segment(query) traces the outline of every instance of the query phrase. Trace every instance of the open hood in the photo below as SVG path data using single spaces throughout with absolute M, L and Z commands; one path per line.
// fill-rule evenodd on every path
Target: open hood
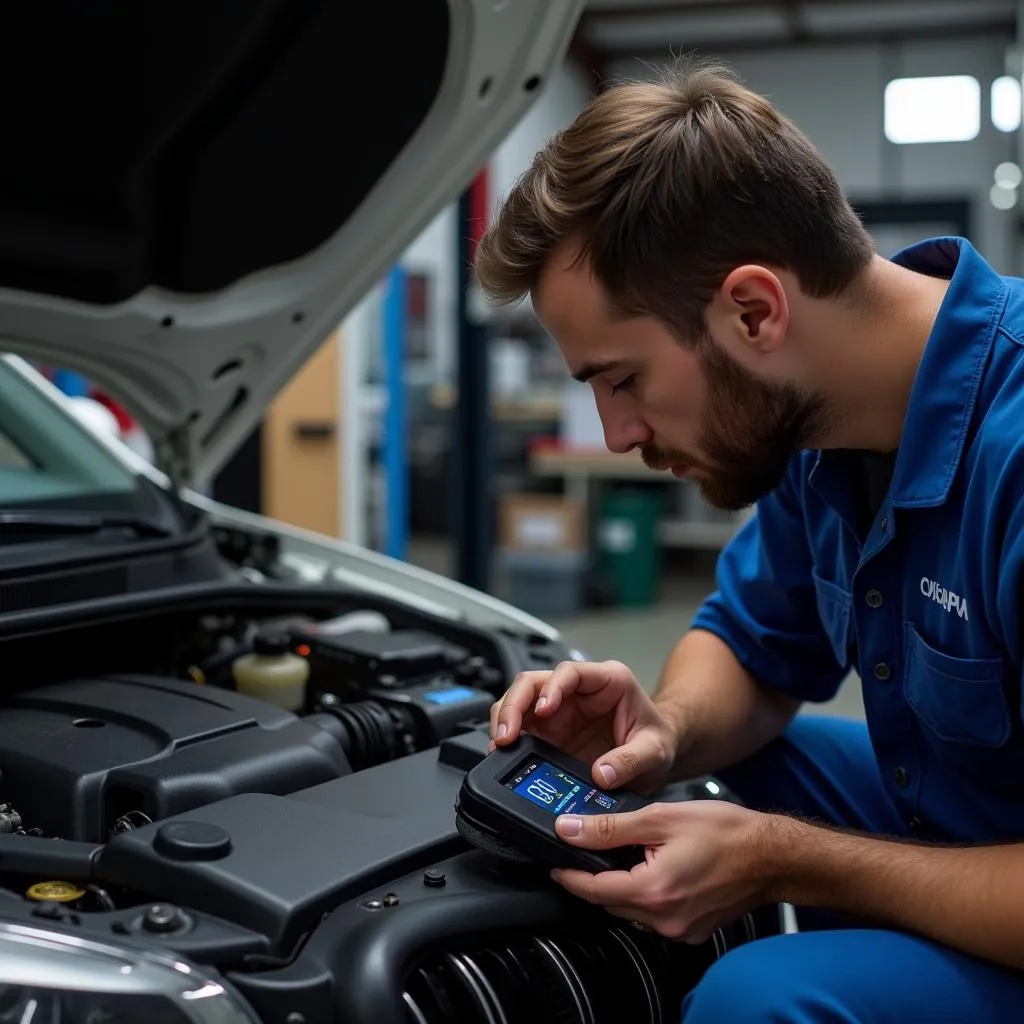
M 132 407 L 156 442 L 161 464 L 179 486 L 209 480 L 258 423 L 270 401 L 445 204 L 455 199 L 539 94 L 565 53 L 584 0 L 407 0 L 397 3 L 342 0 L 142 0 L 134 4 L 92 0 L 86 3 L 16 5 L 6 17 L 0 112 L 4 157 L 0 174 L 0 347 L 42 363 L 76 369 Z

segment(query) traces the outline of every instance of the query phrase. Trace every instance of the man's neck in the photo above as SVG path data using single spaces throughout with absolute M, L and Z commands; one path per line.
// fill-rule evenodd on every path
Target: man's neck
M 820 305 L 819 337 L 827 342 L 818 351 L 829 350 L 820 368 L 825 393 L 831 396 L 835 407 L 834 427 L 817 447 L 892 452 L 898 447 L 917 370 L 950 281 L 929 277 L 906 269 L 877 256 L 857 290 L 857 298 L 841 306 L 832 302 Z

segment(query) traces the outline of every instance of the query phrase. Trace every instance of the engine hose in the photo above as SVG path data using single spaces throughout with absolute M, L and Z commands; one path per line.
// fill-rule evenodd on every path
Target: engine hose
M 412 739 L 414 727 L 411 717 L 403 709 L 389 708 L 374 699 L 348 703 L 321 705 L 320 714 L 311 717 L 326 728 L 325 717 L 331 720 L 329 731 L 338 738 L 353 770 L 357 771 L 386 762 L 415 751 Z

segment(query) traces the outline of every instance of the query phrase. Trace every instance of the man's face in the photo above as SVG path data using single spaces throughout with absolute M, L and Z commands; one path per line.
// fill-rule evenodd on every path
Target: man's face
M 751 505 L 780 484 L 792 456 L 819 434 L 826 421 L 825 401 L 788 384 L 766 381 L 744 367 L 710 336 L 684 347 L 663 323 L 651 317 L 619 319 L 610 314 L 605 295 L 584 262 L 568 268 L 569 259 L 556 258 L 546 269 L 533 296 L 539 318 L 555 339 L 572 374 L 592 385 L 608 448 L 621 454 L 637 447 L 648 466 L 693 478 L 707 501 L 720 509 L 737 510 Z

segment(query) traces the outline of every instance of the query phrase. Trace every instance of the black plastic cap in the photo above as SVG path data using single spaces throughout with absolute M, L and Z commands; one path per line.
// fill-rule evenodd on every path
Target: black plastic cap
M 260 633 L 254 638 L 253 649 L 256 654 L 271 656 L 280 655 L 290 652 L 292 646 L 290 637 L 283 633 Z
M 180 821 L 168 823 L 160 827 L 154 838 L 154 850 L 164 857 L 179 861 L 211 861 L 221 859 L 232 852 L 231 838 L 228 832 L 218 826 L 201 822 Z

